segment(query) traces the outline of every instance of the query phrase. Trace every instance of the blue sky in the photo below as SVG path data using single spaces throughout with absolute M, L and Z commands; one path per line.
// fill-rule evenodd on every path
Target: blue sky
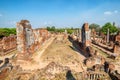
M 104 24 L 107 22 L 115 22 L 116 24 L 116 26 L 120 26 L 120 0 L 0 0 L 0 27 L 16 27 L 16 22 L 19 22 L 20 20 L 25 19 L 29 20 L 33 28 L 43 27 L 50 26 L 65 27 L 81 27 L 81 26 L 84 22 L 88 22 L 89 24 L 94 23 L 96 23 L 102 26 Z

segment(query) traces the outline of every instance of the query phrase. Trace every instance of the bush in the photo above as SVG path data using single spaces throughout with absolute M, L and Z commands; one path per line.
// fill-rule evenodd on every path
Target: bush
M 9 36 L 11 34 L 16 34 L 16 28 L 0 28 L 0 38 L 7 36 Z

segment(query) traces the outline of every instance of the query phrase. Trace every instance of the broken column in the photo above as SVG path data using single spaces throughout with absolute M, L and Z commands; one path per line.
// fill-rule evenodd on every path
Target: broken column
M 87 57 L 91 56 L 91 53 L 92 47 L 90 47 L 91 43 L 90 36 L 89 24 L 88 23 L 84 23 L 86 24 L 83 24 L 81 31 L 81 40 L 83 48 L 83 50 L 85 54 L 86 58 Z
M 93 38 L 93 42 L 94 40 L 95 42 L 96 32 L 94 28 L 91 30 L 91 34 Z
M 85 47 L 90 46 L 90 34 L 89 25 L 90 24 L 87 23 L 83 24 L 81 31 L 82 35 L 81 34 L 82 40 L 81 39 L 82 43 Z
M 115 40 L 114 51 L 112 51 L 116 54 L 119 54 L 120 52 L 120 33 L 116 36 Z
M 110 37 L 109 33 L 109 29 L 108 28 L 107 35 L 107 43 L 109 43 L 109 35 Z
M 31 50 L 32 46 L 33 43 L 34 45 L 34 36 L 33 31 L 30 24 L 28 20 L 21 20 L 21 21 L 17 23 L 17 29 L 16 27 L 17 37 L 17 47 L 18 53 L 24 54 L 24 56 L 30 54 L 32 51 L 31 52 L 32 48 Z
M 78 33 L 79 31 L 78 38 L 79 42 L 81 42 L 81 30 L 79 28 Z

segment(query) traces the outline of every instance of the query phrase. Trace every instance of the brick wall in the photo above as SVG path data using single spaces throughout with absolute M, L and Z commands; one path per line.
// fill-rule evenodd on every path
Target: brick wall
M 22 20 L 21 21 L 17 23 L 17 49 L 19 53 L 28 54 L 32 54 L 39 49 L 44 42 L 50 37 L 49 32 L 48 33 L 47 29 L 43 28 L 32 29 L 32 27 L 29 22 L 30 21 Z
M 5 54 L 5 52 L 9 51 L 9 50 L 17 48 L 16 47 L 16 35 L 11 35 L 7 37 L 3 37 L 0 41 L 0 50 L 1 54 Z
M 116 36 L 115 41 L 114 49 L 114 53 L 119 54 L 120 54 L 120 34 Z

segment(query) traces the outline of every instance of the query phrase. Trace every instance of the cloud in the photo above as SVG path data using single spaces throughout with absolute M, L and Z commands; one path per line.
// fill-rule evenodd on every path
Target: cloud
M 115 11 L 105 11 L 104 14 L 107 15 L 117 14 L 118 12 L 118 10 L 113 10 Z
M 0 17 L 4 15 L 0 14 Z
M 112 12 L 111 11 L 107 11 L 103 13 L 106 15 L 112 15 Z
M 117 14 L 118 12 L 118 10 L 116 10 L 113 12 Z

